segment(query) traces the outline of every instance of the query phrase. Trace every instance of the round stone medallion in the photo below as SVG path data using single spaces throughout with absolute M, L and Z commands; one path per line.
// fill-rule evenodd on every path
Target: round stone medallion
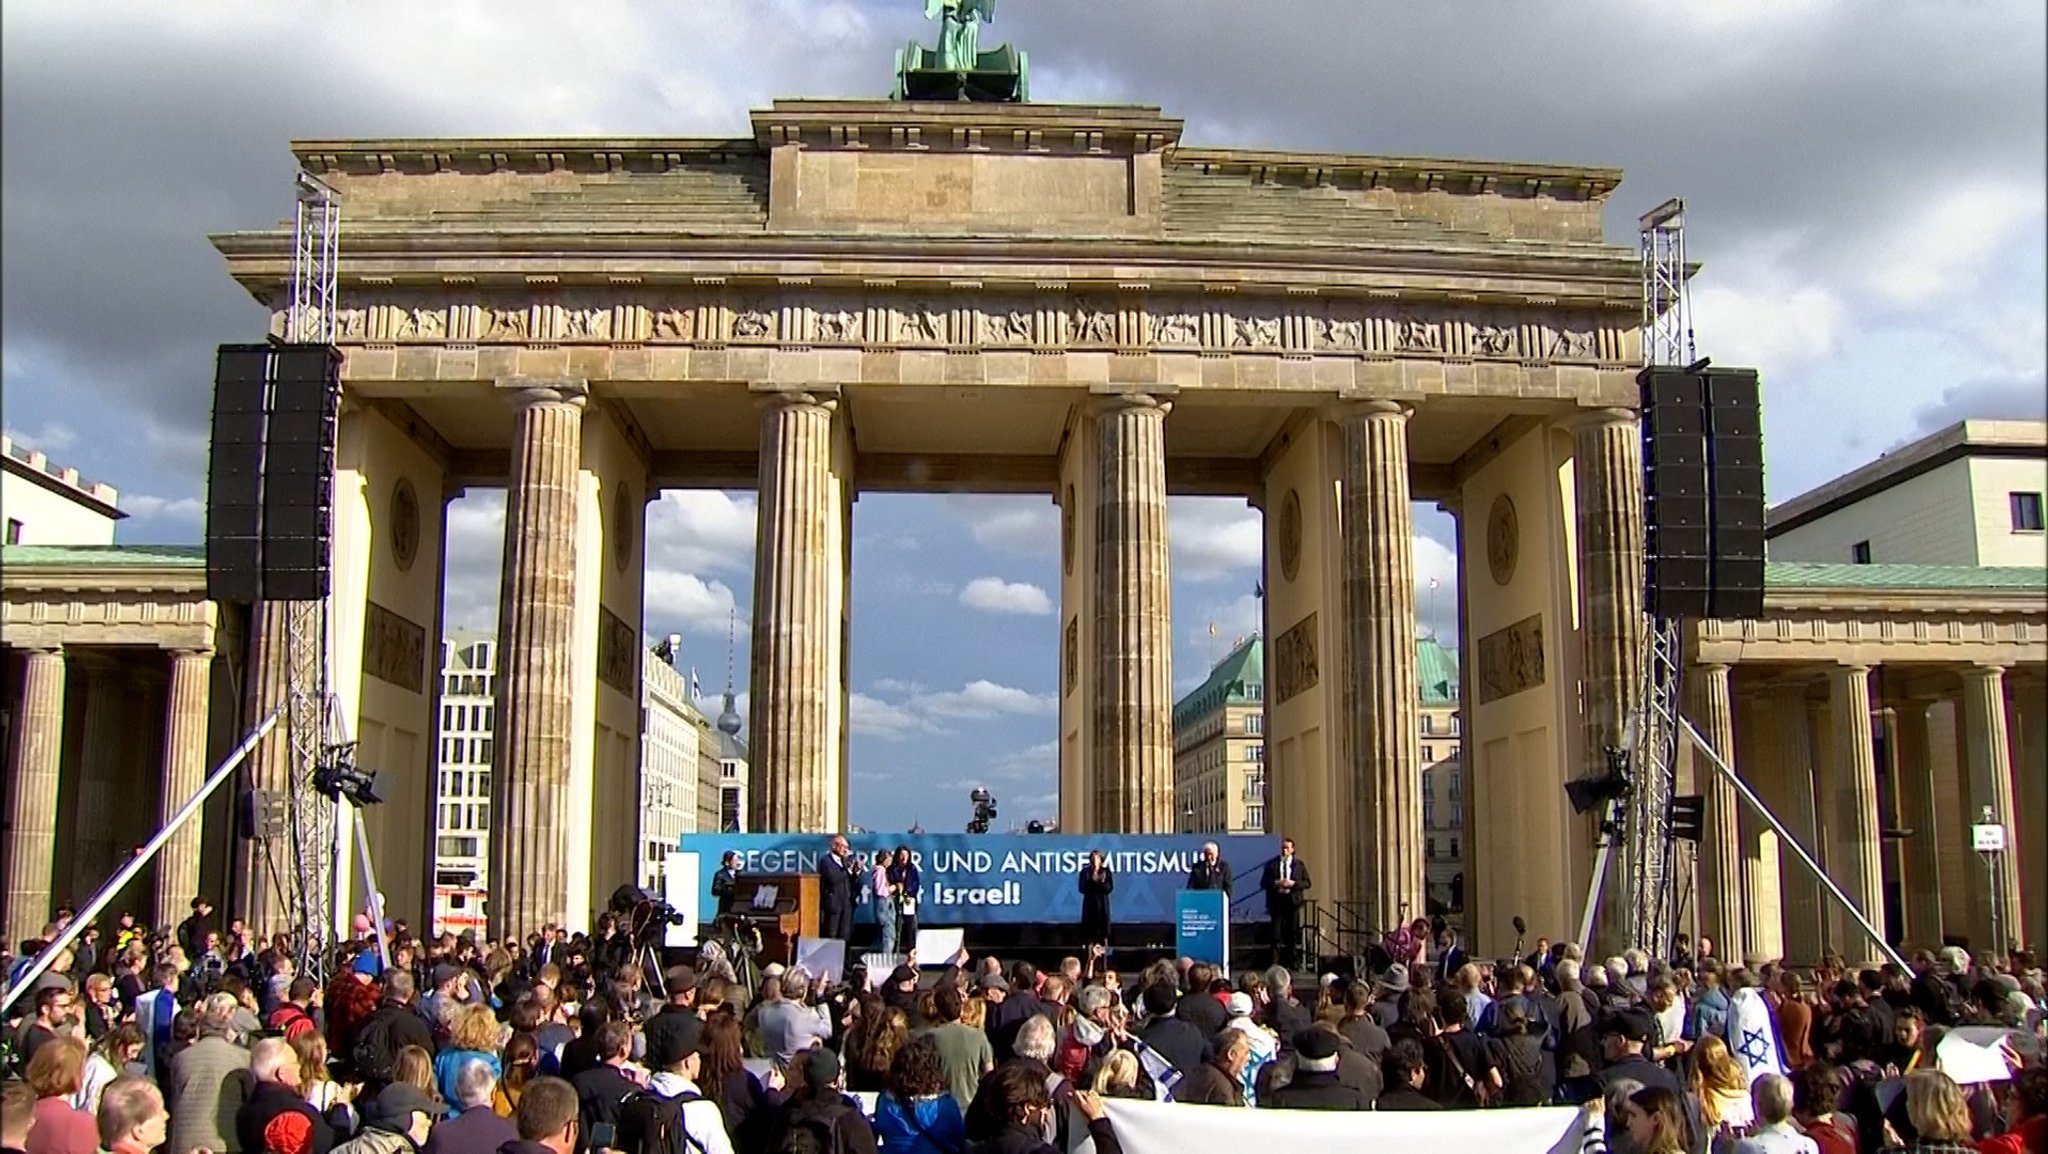
M 1074 570 L 1075 536 L 1075 514 L 1074 509 L 1076 497 L 1074 487 L 1070 485 L 1066 487 L 1061 512 L 1061 538 L 1064 572 L 1071 577 Z
M 1283 497 L 1278 526 L 1278 541 L 1282 574 L 1285 579 L 1291 582 L 1295 580 L 1299 570 L 1303 540 L 1302 514 L 1297 492 L 1291 488 Z
M 635 496 L 630 487 L 622 484 L 615 492 L 613 504 L 612 543 L 613 559 L 617 570 L 623 574 L 631 560 L 636 542 L 637 525 L 635 514 Z
M 417 556 L 421 525 L 421 516 L 416 491 L 409 478 L 401 477 L 394 486 L 389 507 L 389 539 L 393 560 L 400 571 L 409 571 Z
M 1488 564 L 1491 575 L 1497 585 L 1506 586 L 1513 577 L 1519 557 L 1519 527 L 1515 506 L 1509 495 L 1501 494 L 1494 500 L 1489 513 L 1486 539 Z

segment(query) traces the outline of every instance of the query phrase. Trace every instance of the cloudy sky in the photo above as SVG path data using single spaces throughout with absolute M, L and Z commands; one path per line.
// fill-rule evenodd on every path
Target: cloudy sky
M 1912 437 L 1964 416 L 2041 415 L 2044 407 L 2044 161 L 2044 8 L 2039 0 L 1695 0 L 1681 5 L 1634 0 L 1372 0 L 1009 0 L 993 33 L 1029 49 L 1039 100 L 1154 103 L 1185 119 L 1190 143 L 1619 165 L 1629 176 L 1611 201 L 1610 235 L 1632 242 L 1635 216 L 1672 195 L 1687 196 L 1700 351 L 1764 371 L 1770 491 L 1780 501 Z M 918 0 L 591 0 L 573 5 L 505 0 L 186 0 L 11 0 L 0 13 L 0 214 L 5 214 L 0 387 L 9 434 L 122 489 L 130 543 L 199 538 L 212 346 L 259 336 L 264 318 L 224 275 L 207 233 L 263 225 L 289 213 L 290 137 L 736 133 L 772 97 L 884 95 L 892 47 L 928 33 Z M 1054 725 L 1056 518 L 1049 501 L 868 495 L 855 512 L 853 819 L 872 827 L 958 828 L 971 783 L 994 787 L 1009 818 L 1050 812 Z M 651 508 L 650 633 L 678 630 L 708 693 L 723 687 L 728 614 L 747 627 L 754 506 L 751 493 L 675 492 Z M 1177 682 L 1197 682 L 1213 655 L 1209 622 L 1225 640 L 1254 626 L 1258 523 L 1242 502 L 1175 501 L 1172 514 Z M 479 492 L 454 508 L 450 624 L 489 625 L 503 498 Z M 1418 576 L 1443 578 L 1427 627 L 1450 632 L 1448 522 L 1418 509 Z

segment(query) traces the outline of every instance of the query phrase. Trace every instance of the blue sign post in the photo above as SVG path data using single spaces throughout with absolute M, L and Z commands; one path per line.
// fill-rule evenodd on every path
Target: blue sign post
M 1197 961 L 1228 966 L 1230 921 L 1226 895 L 1220 890 L 1183 890 L 1176 893 L 1176 938 L 1178 955 Z
M 1077 879 L 1092 850 L 1101 850 L 1115 876 L 1111 918 L 1116 925 L 1168 925 L 1177 923 L 1176 898 L 1205 842 L 1216 841 L 1233 867 L 1240 896 L 1219 919 L 1258 921 L 1264 908 L 1255 883 L 1265 863 L 1277 855 L 1278 839 L 1270 836 L 1148 835 L 909 835 L 880 833 L 849 835 L 852 851 L 865 857 L 904 845 L 910 849 L 921 873 L 920 923 L 927 927 L 1051 924 L 1078 926 L 1082 907 Z M 830 840 L 826 834 L 688 834 L 680 839 L 680 853 L 697 858 L 700 911 L 715 909 L 708 887 L 726 851 L 738 852 L 744 875 L 815 873 Z

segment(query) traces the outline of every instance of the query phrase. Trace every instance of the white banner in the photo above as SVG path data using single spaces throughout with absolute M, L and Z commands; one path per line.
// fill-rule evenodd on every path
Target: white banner
M 1244 1154 L 1249 1150 L 1340 1151 L 1403 1150 L 1484 1151 L 1488 1154 L 1578 1154 L 1581 1132 L 1578 1109 L 1554 1107 L 1459 1111 L 1357 1113 L 1222 1107 L 1116 1099 L 1103 1102 L 1125 1154 Z

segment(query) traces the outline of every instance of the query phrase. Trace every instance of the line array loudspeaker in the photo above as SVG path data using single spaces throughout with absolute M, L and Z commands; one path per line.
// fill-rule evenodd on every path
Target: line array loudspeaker
M 1762 615 L 1764 502 L 1759 380 L 1754 370 L 1709 368 L 1698 371 L 1675 368 L 1645 369 L 1638 377 L 1643 422 L 1647 602 L 1652 612 L 1664 617 L 1753 618 Z
M 252 603 L 261 597 L 261 565 L 262 481 L 270 345 L 221 345 L 217 358 L 208 470 L 206 549 L 208 598 L 218 602 Z
M 296 601 L 321 599 L 329 593 L 331 581 L 332 482 L 337 430 L 341 359 L 339 351 L 328 345 L 288 344 L 275 348 L 266 428 L 263 515 L 264 595 L 267 600 Z

